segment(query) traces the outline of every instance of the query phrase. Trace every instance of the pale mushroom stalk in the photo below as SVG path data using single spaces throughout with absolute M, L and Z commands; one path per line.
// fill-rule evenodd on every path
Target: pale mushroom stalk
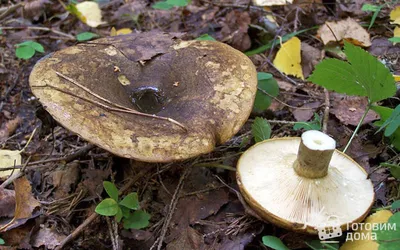
M 327 175 L 330 162 L 336 146 L 336 142 L 332 138 L 325 134 L 319 131 L 311 130 L 302 134 L 299 148 L 296 161 L 294 163 L 294 169 L 297 174 L 304 177 L 309 178 L 321 178 Z

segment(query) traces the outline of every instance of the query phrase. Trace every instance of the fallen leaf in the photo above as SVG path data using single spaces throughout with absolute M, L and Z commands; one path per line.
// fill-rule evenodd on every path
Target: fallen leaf
M 293 0 L 253 0 L 254 5 L 261 6 L 268 6 L 283 5 L 292 4 L 293 2 Z
M 321 38 L 322 42 L 326 45 L 331 42 L 339 42 L 345 40 L 349 41 L 355 45 L 364 47 L 368 47 L 371 45 L 370 36 L 368 32 L 352 18 L 348 17 L 347 19 L 336 22 L 327 22 L 319 28 L 318 33 L 317 31 L 317 36 Z
M 392 24 L 399 24 L 400 26 L 400 6 L 397 6 L 396 8 L 391 11 L 390 15 L 390 19 Z
M 33 236 L 33 241 L 32 246 L 39 248 L 39 247 L 43 246 L 47 249 L 53 249 L 59 245 L 66 237 L 66 236 L 59 233 L 56 230 L 48 228 L 40 228 L 40 229 L 37 234 Z
M 98 3 L 96 2 L 89 1 L 86 1 L 76 4 L 76 9 L 80 12 L 81 16 L 78 16 L 82 22 L 86 23 L 88 26 L 92 27 L 96 27 L 102 24 L 105 24 L 105 22 L 101 21 L 102 17 L 101 10 Z
M 304 80 L 304 78 L 301 66 L 301 42 L 297 37 L 293 37 L 286 42 L 282 44 L 282 45 L 278 52 L 273 62 L 276 68 L 286 74 L 295 76 L 300 78 Z
M 18 223 L 18 220 L 23 219 L 28 219 L 32 217 L 32 213 L 36 208 L 40 206 L 40 203 L 33 197 L 32 193 L 32 189 L 30 184 L 28 180 L 24 176 L 17 179 L 13 182 L 15 190 L 15 202 L 16 200 L 14 218 L 8 223 L 0 228 L 0 232 L 3 232 L 12 227 L 14 223 Z
M 17 117 L 4 123 L 3 124 L 0 129 L 0 141 L 4 141 L 9 138 L 8 137 L 14 133 L 17 128 L 19 124 L 22 120 L 18 115 Z
M 362 237 L 363 235 L 363 239 L 348 241 L 345 242 L 340 248 L 340 250 L 360 250 L 358 249 L 367 250 L 378 250 L 379 246 L 379 244 L 371 239 L 372 239 L 372 231 L 370 230 L 366 230 L 366 224 L 370 224 L 369 228 L 373 228 L 375 224 L 382 223 L 386 223 L 391 216 L 392 216 L 392 212 L 389 210 L 381 210 L 367 217 L 363 223 L 364 223 L 362 228 L 361 230 L 359 226 L 359 230 L 354 231 L 360 234 Z
M 13 217 L 15 209 L 15 191 L 2 188 L 0 188 L 0 217 Z
M 203 249 L 200 247 L 204 246 L 203 239 L 202 235 L 194 229 L 189 226 L 185 229 L 184 229 L 180 235 L 166 246 L 166 250 L 176 250 L 187 249 L 198 250 Z
M 248 12 L 244 12 L 233 10 L 226 15 L 226 19 L 221 30 L 221 34 L 223 35 L 225 40 L 233 47 L 241 51 L 247 51 L 251 46 L 251 42 L 250 37 L 247 32 L 248 32 L 248 27 L 251 22 L 251 19 Z
M 331 95 L 334 99 L 330 112 L 336 116 L 343 124 L 357 126 L 368 104 L 368 101 L 366 97 L 348 96 L 343 95 L 335 93 L 331 93 Z M 379 119 L 379 115 L 374 112 L 375 111 L 370 110 L 364 120 L 362 124 L 366 124 L 378 119 Z
M 0 150 L 0 168 L 7 168 L 16 165 L 21 165 L 22 159 L 21 155 L 21 151 L 15 150 Z M 16 174 L 19 172 L 19 169 L 13 169 L 15 170 L 0 171 L 0 177 L 8 177 L 11 173 Z
M 320 50 L 302 41 L 301 46 L 301 58 L 303 75 L 307 78 L 311 73 L 314 69 L 315 65 L 317 65 L 320 61 L 322 59 Z
M 321 104 L 321 102 L 317 101 L 315 102 L 307 103 L 300 107 L 305 108 L 311 108 L 309 109 L 293 109 L 292 113 L 296 121 L 304 121 L 304 122 L 308 121 L 312 118 L 316 108 L 318 108 Z
M 396 26 L 394 30 L 394 34 L 393 37 L 400 37 L 400 27 L 398 26 Z

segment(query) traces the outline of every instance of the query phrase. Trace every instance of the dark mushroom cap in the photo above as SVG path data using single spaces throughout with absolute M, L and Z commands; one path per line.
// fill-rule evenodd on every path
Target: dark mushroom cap
M 257 79 L 255 67 L 245 55 L 225 44 L 212 41 L 182 41 L 170 34 L 152 32 L 104 38 L 89 43 L 76 45 L 54 53 L 36 64 L 30 76 L 29 80 L 32 91 L 50 114 L 63 126 L 87 140 L 119 156 L 150 162 L 164 162 L 192 157 L 212 151 L 217 143 L 224 143 L 236 133 L 246 121 L 252 109 L 257 86 Z M 111 111 L 100 104 L 112 106 L 89 93 L 57 73 L 72 79 L 92 92 L 120 106 L 169 118 L 183 124 L 187 131 L 169 121 L 133 114 Z

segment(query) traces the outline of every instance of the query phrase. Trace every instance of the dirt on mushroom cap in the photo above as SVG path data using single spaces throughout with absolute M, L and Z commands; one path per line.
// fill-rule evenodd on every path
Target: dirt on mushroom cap
M 174 34 L 156 33 L 152 32 L 100 39 L 90 43 L 75 46 L 56 52 L 49 57 L 42 59 L 34 68 L 29 79 L 32 91 L 51 115 L 64 126 L 89 141 L 119 156 L 151 162 L 163 162 L 188 158 L 212 151 L 216 143 L 223 143 L 236 133 L 247 119 L 251 112 L 257 85 L 256 70 L 251 61 L 240 52 L 224 44 L 210 41 L 180 41 Z M 91 100 L 95 98 L 73 84 L 58 76 L 56 72 L 65 75 L 99 95 L 118 105 L 133 109 L 129 94 L 136 89 L 145 86 L 155 87 L 161 91 L 165 102 L 161 110 L 155 115 L 175 119 L 187 128 L 187 132 L 169 122 L 152 118 L 108 111 L 99 106 L 68 94 L 69 92 Z

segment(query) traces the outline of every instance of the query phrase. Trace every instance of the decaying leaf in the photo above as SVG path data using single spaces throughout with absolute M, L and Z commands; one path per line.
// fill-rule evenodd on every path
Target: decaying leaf
M 50 228 L 41 228 L 38 233 L 34 236 L 32 246 L 37 247 L 45 246 L 47 250 L 48 249 L 53 249 L 57 246 L 60 245 L 61 242 L 66 236 L 59 233 L 55 230 Z
M 346 241 L 339 250 L 357 250 L 361 249 L 366 250 L 378 250 L 379 246 L 380 245 L 376 242 L 372 240 L 372 231 L 370 230 L 366 230 L 366 228 L 371 228 L 373 228 L 374 224 L 383 223 L 387 222 L 390 216 L 391 218 L 392 214 L 393 213 L 389 210 L 381 210 L 366 218 L 364 222 L 363 227 L 359 227 L 359 230 L 354 231 L 358 233 L 363 236 L 362 239 L 350 241 Z M 368 227 L 366 225 L 366 224 L 370 224 L 370 226 Z
M 24 177 L 22 177 L 17 179 L 13 182 L 15 190 L 15 203 L 16 201 L 15 209 L 14 218 L 8 223 L 0 228 L 0 232 L 3 232 L 12 227 L 16 222 L 18 225 L 18 220 L 23 219 L 29 219 L 32 215 L 33 211 L 41 204 L 33 197 L 32 193 L 32 189 L 29 181 Z
M 93 1 L 86 1 L 79 3 L 75 6 L 78 11 L 82 14 L 78 16 L 82 22 L 86 23 L 88 26 L 92 27 L 96 27 L 106 22 L 101 21 L 102 17 L 101 10 L 98 3 Z
M 390 19 L 392 24 L 399 24 L 400 26 L 400 6 L 397 6 L 396 8 L 391 11 L 390 15 Z
M 355 45 L 364 47 L 368 47 L 371 45 L 370 36 L 368 32 L 360 25 L 353 19 L 349 17 L 350 18 L 336 22 L 327 22 L 319 28 L 317 35 L 321 38 L 322 41 L 325 45 L 331 42 L 339 42 L 343 40 L 347 40 Z
M 0 129 L 0 142 L 3 141 L 5 141 L 9 136 L 13 134 L 22 120 L 18 115 L 17 117 L 2 124 L 1 128 Z
M 254 5 L 261 6 L 268 6 L 283 5 L 292 4 L 293 2 L 293 0 L 253 0 Z
M 15 150 L 0 150 L 0 168 L 8 168 L 8 167 L 21 164 L 21 151 Z M 0 171 L 0 177 L 8 177 L 11 173 L 15 174 L 19 172 L 19 169 L 13 169 L 15 170 Z
M 350 96 L 346 96 L 342 94 L 332 93 L 331 96 L 334 97 L 334 101 L 332 103 L 332 107 L 329 111 L 336 116 L 343 124 L 357 126 L 368 104 L 368 99 L 365 97 Z M 362 124 L 366 124 L 378 119 L 380 118 L 374 111 L 370 110 L 364 120 Z
M 301 58 L 303 74 L 307 78 L 312 72 L 314 68 L 319 62 L 322 58 L 321 51 L 318 49 L 302 41 L 301 46 Z
M 15 208 L 15 191 L 2 188 L 0 188 L 0 217 L 13 217 Z
M 233 10 L 226 15 L 226 20 L 222 28 L 221 33 L 226 41 L 233 47 L 241 51 L 245 51 L 251 47 L 251 42 L 250 37 L 248 34 L 248 25 L 252 22 L 248 12 L 244 12 Z
M 276 68 L 286 74 L 295 76 L 304 79 L 301 64 L 301 41 L 297 37 L 293 37 L 282 45 L 277 54 L 273 62 Z

